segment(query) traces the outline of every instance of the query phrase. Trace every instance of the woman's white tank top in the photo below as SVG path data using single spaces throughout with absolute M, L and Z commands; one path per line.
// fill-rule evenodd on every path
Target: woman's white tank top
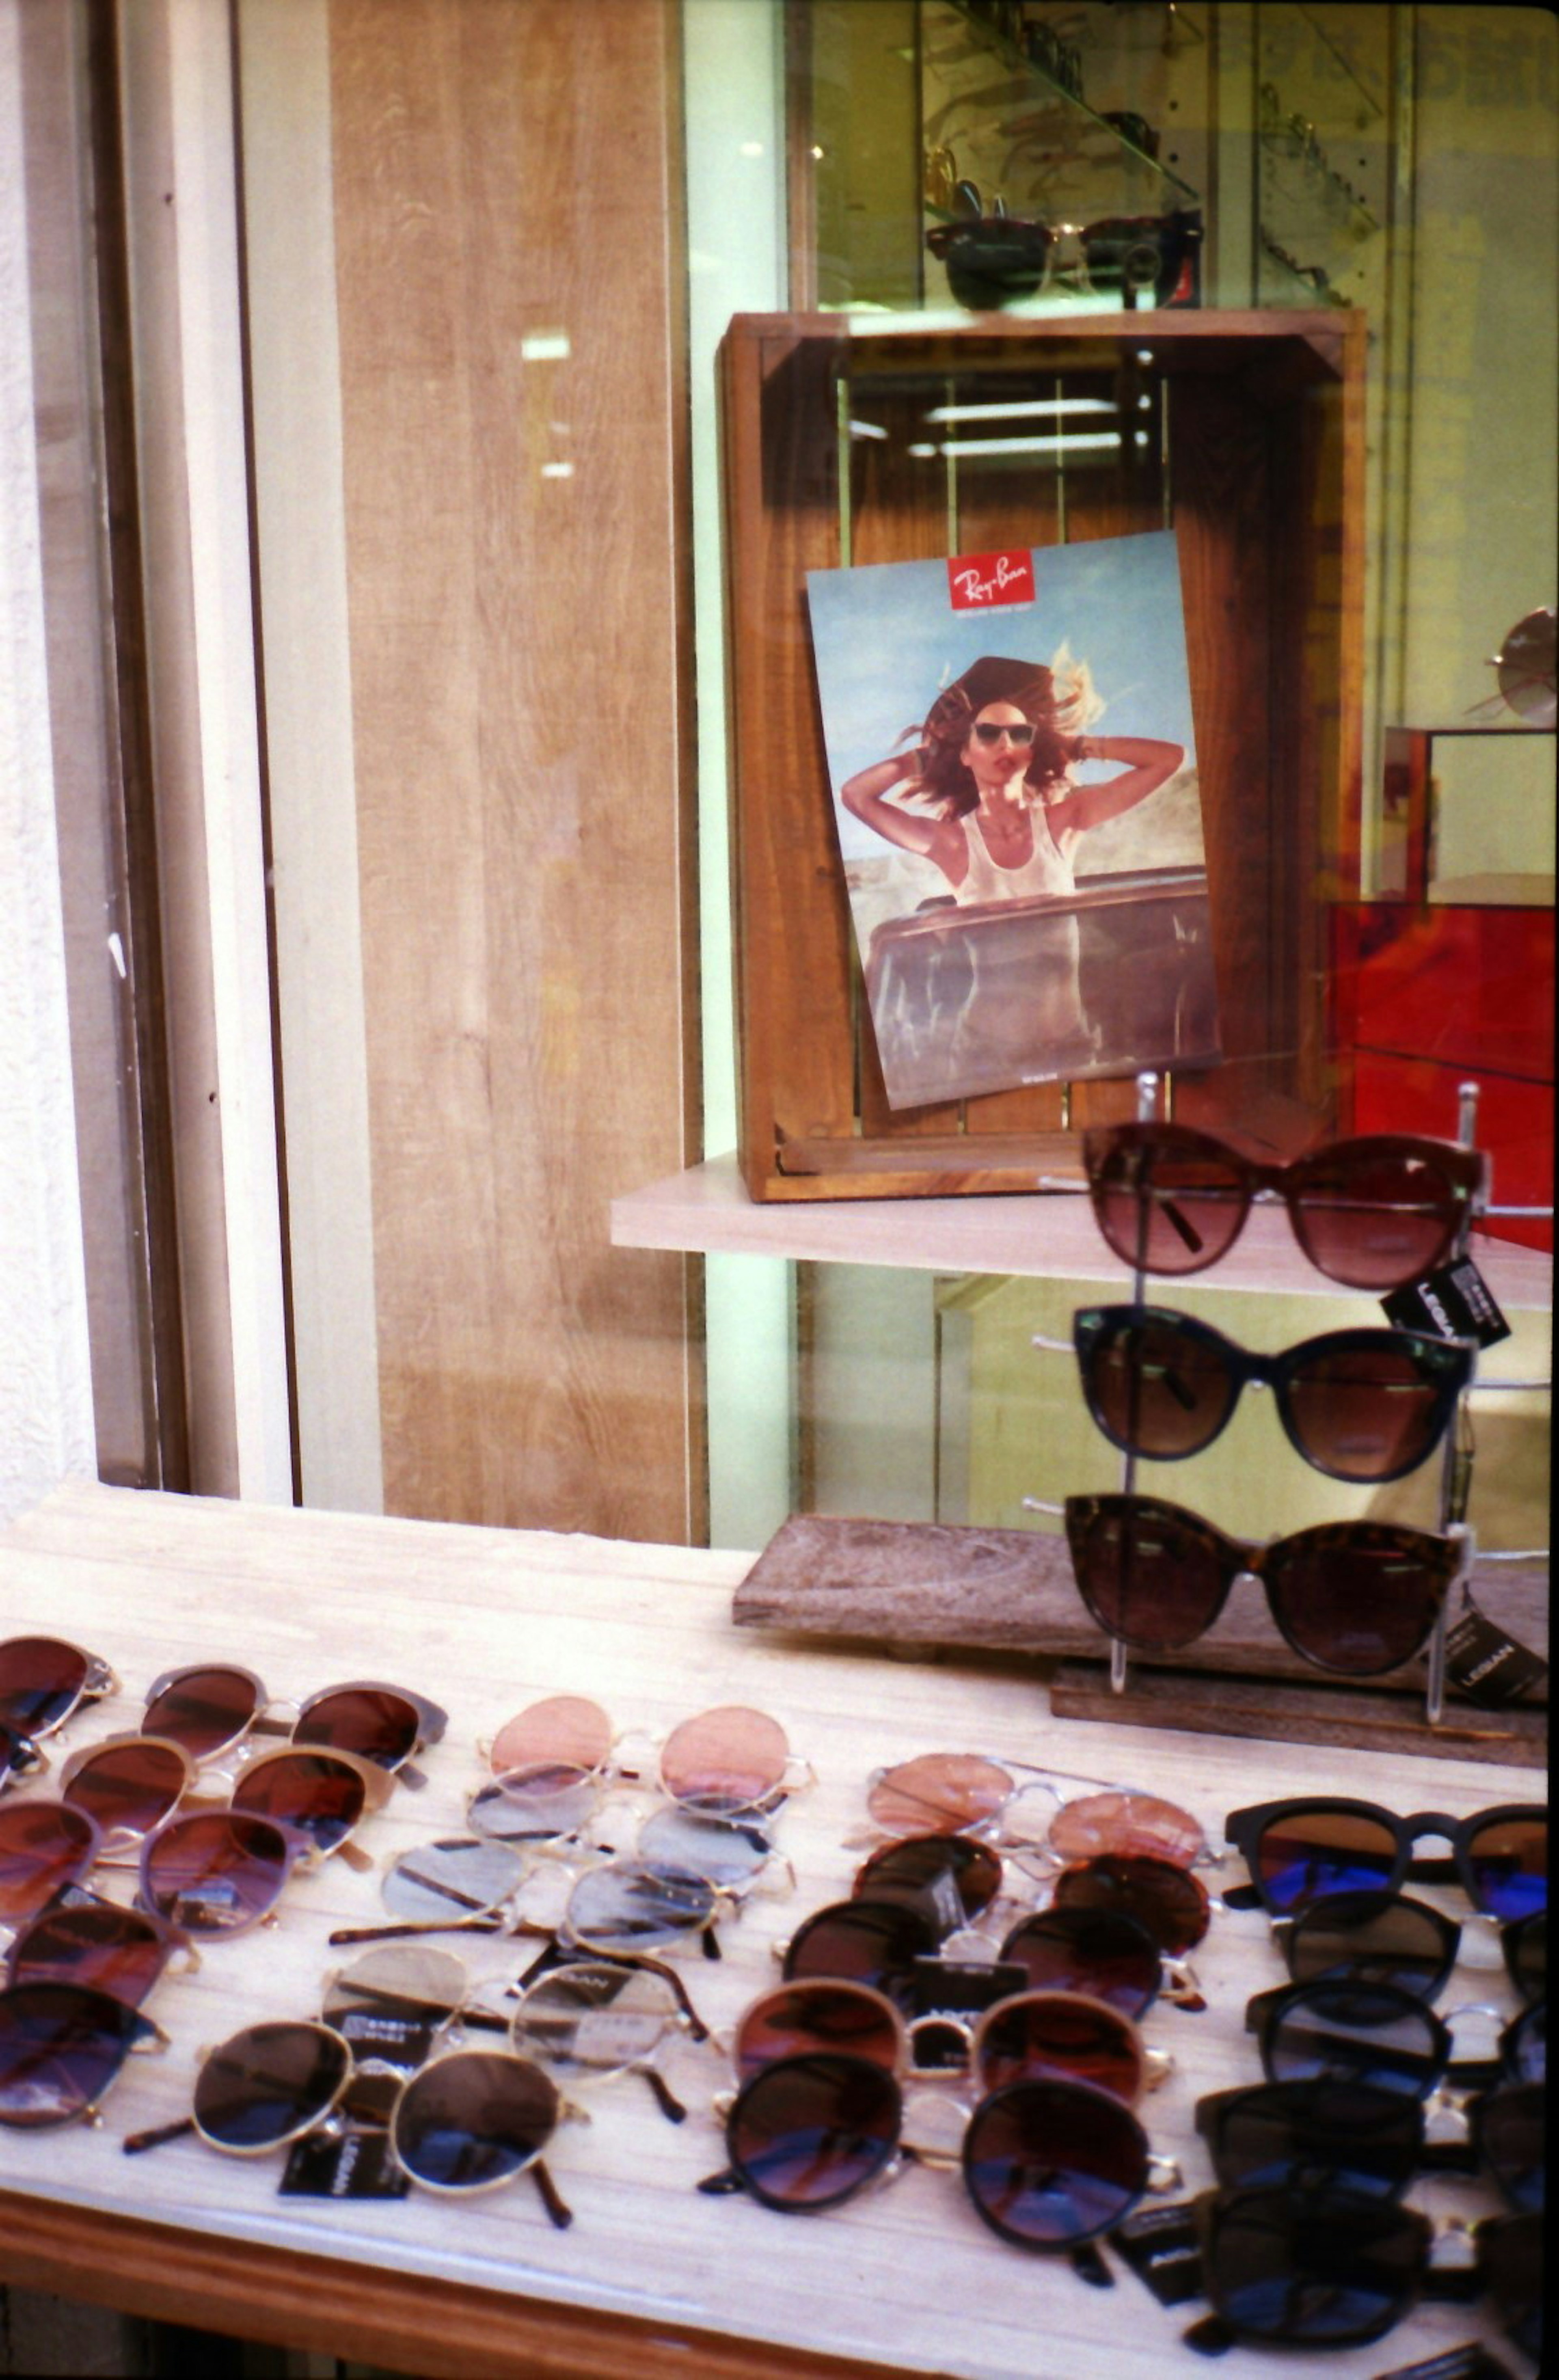
M 1076 892 L 1072 866 L 1056 846 L 1043 805 L 1036 804 L 1029 811 L 1034 849 L 1029 859 L 1019 868 L 1002 868 L 992 858 L 979 828 L 977 812 L 967 813 L 962 819 L 968 864 L 963 880 L 956 892 L 959 905 L 970 905 L 1036 894 L 1065 895 Z

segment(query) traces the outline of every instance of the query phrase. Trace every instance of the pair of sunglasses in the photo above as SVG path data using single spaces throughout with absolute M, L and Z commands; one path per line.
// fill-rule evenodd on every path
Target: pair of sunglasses
M 528 2171 L 533 2174 L 552 2221 L 561 2229 L 573 2220 L 541 2161 L 567 2107 L 551 2077 L 533 2062 L 507 2051 L 466 2048 L 437 2057 L 397 2083 L 384 2127 L 395 2163 L 412 2183 L 433 2193 L 465 2198 L 507 2184 Z M 125 2154 L 140 2155 L 191 2131 L 207 2145 L 227 2155 L 253 2158 L 290 2147 L 333 2122 L 351 2120 L 359 2071 L 351 2043 L 323 2022 L 284 2020 L 247 2026 L 206 2056 L 197 2074 L 190 2116 L 177 2124 L 126 2137 Z M 371 2091 L 366 2105 L 377 2110 L 380 2095 Z M 371 2114 L 366 2130 L 380 2130 Z
M 1194 1815 L 1159 1797 L 1129 1788 L 1111 1786 L 1066 1799 L 1043 1773 L 1020 1783 L 1001 1762 L 978 1754 L 926 1754 L 875 1773 L 868 1783 L 868 1809 L 877 1833 L 893 1838 L 951 1833 L 978 1834 L 1017 1857 L 1037 1850 L 1048 1864 L 1069 1864 L 1103 1852 L 1153 1856 L 1186 1867 L 1209 1857 L 1205 1833 Z M 1022 1803 L 1042 1793 L 1060 1804 L 1037 1831 L 1028 1831 Z
M 1545 2085 L 1510 2082 L 1472 2100 L 1467 2143 L 1427 2145 L 1424 2103 L 1407 2095 L 1347 2079 L 1321 2076 L 1241 2087 L 1207 2095 L 1197 2103 L 1196 2121 L 1221 2186 L 1306 2190 L 1325 2186 L 1372 2197 L 1397 2198 L 1426 2168 L 1483 2171 L 1519 2209 L 1541 2209 L 1545 2189 Z
M 1361 1520 L 1321 1524 L 1263 1545 L 1234 1538 L 1176 1504 L 1154 1497 L 1117 1494 L 1068 1497 L 1064 1507 L 1066 1536 L 1080 1598 L 1102 1630 L 1138 1651 L 1162 1653 L 1185 1649 L 1217 1621 L 1236 1578 L 1249 1574 L 1262 1582 L 1273 1620 L 1292 1650 L 1311 1665 L 1337 1675 L 1371 1678 L 1399 1667 L 1423 1649 L 1440 1619 L 1448 1589 L 1467 1563 L 1466 1532 L 1438 1536 L 1412 1528 Z
M 473 1835 L 530 1852 L 584 1851 L 614 1857 L 617 1846 L 604 1840 L 600 1811 L 610 1787 L 602 1777 L 552 1763 L 505 1773 L 477 1790 L 467 1804 L 467 1822 Z M 779 1858 L 766 1818 L 746 1814 L 716 1815 L 671 1801 L 641 1820 L 633 1833 L 632 1856 L 639 1861 L 683 1868 L 716 1885 L 737 1887 L 751 1882 Z
M 1458 1883 L 1476 1910 L 1503 1922 L 1521 1920 L 1546 1907 L 1548 1822 L 1546 1806 L 1529 1803 L 1499 1805 L 1461 1819 L 1428 1811 L 1402 1817 L 1369 1802 L 1317 1795 L 1266 1803 L 1233 1811 L 1225 1821 L 1225 1840 L 1247 1862 L 1251 1884 L 1224 1893 L 1228 1908 L 1265 1907 L 1273 1915 L 1291 1912 L 1325 1895 L 1363 1888 L 1394 1891 L 1405 1882 Z M 1434 1838 L 1449 1846 L 1449 1857 L 1415 1857 L 1418 1843 Z
M 1185 2335 L 1190 2345 L 1212 2353 L 1237 2340 L 1297 2349 L 1337 2349 L 1367 2343 L 1384 2335 L 1415 2308 L 1430 2278 L 1433 2228 L 1417 2209 L 1344 2191 L 1259 2188 L 1210 2193 L 1193 2204 L 1203 2289 L 1213 2313 Z M 1504 2326 L 1524 2350 L 1541 2362 L 1544 2248 L 1541 2216 L 1516 2214 L 1484 2219 L 1471 2227 L 1475 2261 L 1472 2288 L 1492 2296 Z
M 1258 2033 L 1263 2070 L 1270 2082 L 1321 2079 L 1360 2082 L 1422 2100 L 1453 2072 L 1453 2036 L 1445 2022 L 1417 1995 L 1386 1983 L 1343 1976 L 1299 1984 L 1256 1996 L 1247 2006 L 1246 2027 Z M 1457 2061 L 1454 2079 L 1481 2084 L 1497 2080 L 1540 2083 L 1545 2081 L 1546 2010 L 1539 2003 L 1503 2028 L 1493 2060 Z
M 1073 1336 L 1085 1398 L 1100 1429 L 1122 1451 L 1160 1461 L 1184 1460 L 1213 1444 L 1227 1425 L 1247 1383 L 1270 1386 L 1283 1429 L 1298 1454 L 1330 1478 L 1359 1483 L 1384 1483 L 1412 1472 L 1432 1452 L 1472 1375 L 1476 1353 L 1469 1345 L 1407 1330 L 1363 1328 L 1327 1332 L 1273 1356 L 1248 1354 L 1212 1327 L 1177 1312 L 1145 1305 L 1084 1308 L 1074 1317 Z
M 369 1864 L 349 1840 L 362 1819 L 383 1808 L 394 1787 L 388 1770 L 349 1752 L 289 1744 L 253 1753 L 232 1780 L 225 1805 L 236 1811 L 262 1815 L 305 1835 L 322 1855 L 342 1850 L 351 1864 Z M 137 1843 L 164 1823 L 200 1785 L 201 1773 L 189 1752 L 169 1738 L 137 1736 L 111 1740 L 73 1755 L 61 1770 L 59 1794 L 62 1803 L 86 1813 L 99 1827 L 104 1847 Z
M 164 1672 L 148 1690 L 140 1733 L 177 1743 L 197 1763 L 204 1763 L 236 1746 L 252 1730 L 285 1734 L 294 1745 L 345 1752 L 389 1771 L 414 1787 L 425 1781 L 412 1765 L 416 1752 L 443 1739 L 448 1716 L 436 1705 L 405 1688 L 361 1681 L 320 1690 L 298 1706 L 291 1722 L 272 1716 L 279 1708 L 257 1674 L 237 1665 L 199 1663 Z
M 549 1789 L 554 1795 L 615 1778 L 631 1784 L 655 1784 L 670 1802 L 692 1813 L 716 1817 L 768 1813 L 811 1779 L 811 1769 L 791 1754 L 784 1728 L 762 1711 L 740 1706 L 715 1706 L 680 1723 L 653 1753 L 653 1774 L 648 1777 L 613 1758 L 624 1742 L 603 1706 L 584 1697 L 557 1695 L 530 1706 L 504 1725 L 487 1750 L 488 1764 L 500 1789 L 517 1798 L 545 1794 Z
M 1132 2018 L 1088 1995 L 1062 1990 L 1030 1988 L 997 2000 L 970 2026 L 960 2026 L 959 2058 L 936 2058 L 935 2071 L 968 2075 L 982 2096 L 1015 2082 L 1048 2078 L 1085 2082 L 1130 2107 L 1166 2079 L 1173 2064 L 1164 2053 L 1149 2048 Z M 791 1982 L 760 1996 L 738 2018 L 732 2040 L 733 2069 L 739 2084 L 783 2058 L 818 2050 L 866 2058 L 903 2081 L 926 2070 L 916 2051 L 916 2030 L 884 1995 L 862 1984 L 817 1978 Z M 943 2032 L 950 2021 L 940 2014 L 919 2022 Z
M 44 2131 L 82 2119 L 95 2120 L 103 2099 L 131 2053 L 165 2050 L 170 2045 L 165 2033 L 129 2001 L 79 1982 L 43 1979 L 11 1984 L 0 1992 L 0 2125 L 18 2131 Z
M 1035 729 L 1032 723 L 975 722 L 972 730 L 973 735 L 985 747 L 994 747 L 1005 736 L 1015 747 L 1027 748 L 1032 746 L 1035 736 Z
M 191 1973 L 200 1966 L 199 1952 L 186 1933 L 151 1912 L 119 1906 L 75 1887 L 19 1928 L 5 1953 L 4 1985 L 46 1983 L 81 1985 L 139 2008 L 166 1971 Z
M 48 1765 L 36 1742 L 65 1725 L 79 1707 L 118 1691 L 118 1681 L 110 1667 L 98 1657 L 63 1639 L 34 1634 L 0 1642 L 0 1791 L 13 1777 L 37 1772 Z
M 1296 1240 L 1310 1262 L 1330 1279 L 1347 1287 L 1383 1293 L 1424 1279 L 1454 1251 L 1487 1197 L 1488 1168 L 1482 1154 L 1456 1144 L 1407 1135 L 1369 1135 L 1331 1144 L 1284 1166 L 1253 1162 L 1212 1135 L 1176 1123 L 1146 1122 L 1090 1129 L 1083 1135 L 1082 1159 L 1094 1213 L 1108 1245 L 1136 1270 L 1165 1275 L 1191 1275 L 1215 1263 L 1236 1241 L 1254 1201 L 1279 1201 L 1285 1207 Z
M 1035 2080 L 1009 2084 L 980 2101 L 964 2130 L 958 2158 L 970 2201 L 985 2224 L 1008 2242 L 1041 2252 L 1079 2252 L 1124 2217 L 1151 2187 L 1173 2186 L 1173 2170 L 1151 2159 L 1146 2136 L 1132 2110 L 1106 2093 L 1077 2081 Z M 697 2185 L 709 2195 L 744 2190 L 764 2205 L 784 2213 L 817 2214 L 843 2204 L 898 2168 L 905 2103 L 896 2076 L 865 2058 L 831 2051 L 810 2051 L 779 2058 L 758 2071 L 739 2091 L 726 2119 L 727 2169 Z

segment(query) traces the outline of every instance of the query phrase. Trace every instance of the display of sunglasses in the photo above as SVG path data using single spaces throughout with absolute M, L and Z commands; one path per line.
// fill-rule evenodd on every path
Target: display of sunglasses
M 97 1825 L 87 1814 L 59 1801 L 34 1798 L 0 1803 L 0 1923 L 16 1925 L 34 1916 L 65 1889 L 79 1883 L 98 1857 L 101 1839 Z
M 1424 2215 L 1394 2202 L 1344 2192 L 1251 2189 L 1209 2193 L 1195 2203 L 1202 2285 L 1214 2313 L 1186 2335 L 1189 2343 L 1210 2352 L 1238 2338 L 1293 2348 L 1336 2349 L 1379 2338 L 1415 2308 L 1428 2277 L 1433 2230 Z M 1515 2214 L 1472 2225 L 1477 2286 L 1492 2297 L 1502 2322 L 1527 2352 L 1541 2356 L 1542 2254 L 1538 2216 Z
M 993 747 L 1005 737 L 1016 747 L 1028 748 L 1034 742 L 1035 729 L 1030 722 L 993 722 L 977 721 L 973 725 L 972 734 L 983 747 Z
M 43 2130 L 83 2119 L 94 2121 L 101 2101 L 132 2051 L 166 2049 L 169 2036 L 128 2002 L 78 1983 L 39 1980 L 13 1985 L 0 1992 L 0 2124 L 15 2130 Z
M 1353 1889 L 1395 1890 L 1405 1883 L 1458 1883 L 1476 1910 L 1502 1921 L 1516 1921 L 1546 1906 L 1548 1818 L 1544 1804 L 1499 1804 L 1464 1818 L 1431 1811 L 1401 1817 L 1370 1802 L 1316 1795 L 1248 1805 L 1230 1814 L 1224 1828 L 1227 1842 L 1246 1860 L 1251 1882 L 1224 1892 L 1230 1909 L 1261 1905 L 1273 1914 L 1288 1913 L 1322 1896 Z M 1450 1856 L 1414 1857 L 1417 1843 L 1436 1837 L 1449 1845 Z
M 1071 1905 L 1028 1913 L 1017 1922 L 1001 1943 L 1000 1961 L 1022 1967 L 1031 1988 L 1083 1992 L 1134 2018 L 1140 2018 L 1162 1993 L 1166 2003 L 1195 2013 L 1207 2008 L 1193 1972 L 1183 1960 L 1164 1957 L 1152 1935 L 1139 1920 L 1121 1909 Z
M 199 1953 L 185 1934 L 161 1918 L 101 1900 L 76 1888 L 25 1924 L 12 1939 L 5 1955 L 4 1981 L 6 1986 L 44 1982 L 79 1984 L 138 2008 L 165 1972 L 192 1973 L 200 1966 Z
M 1054 1861 L 1075 1861 L 1102 1852 L 1149 1854 L 1188 1866 L 1208 1855 L 1204 1831 L 1193 1815 L 1152 1794 L 1114 1786 L 1066 1799 L 1049 1775 L 1039 1772 L 1021 1784 L 1003 1764 L 979 1754 L 937 1753 L 920 1755 L 872 1775 L 868 1787 L 868 1809 L 878 1833 L 893 1839 L 933 1833 L 976 1833 L 1017 1857 L 1038 1849 Z M 1045 1823 L 1033 1835 L 1024 1830 L 1022 1803 L 1041 1794 L 1060 1804 L 1052 1813 L 1035 1812 Z
M 1139 1305 L 1086 1308 L 1074 1316 L 1073 1335 L 1087 1404 L 1101 1430 L 1121 1451 L 1157 1461 L 1182 1461 L 1212 1445 L 1224 1431 L 1248 1382 L 1270 1386 L 1284 1431 L 1299 1455 L 1330 1478 L 1360 1483 L 1385 1483 L 1417 1469 L 1436 1446 L 1473 1371 L 1476 1352 L 1468 1344 L 1403 1330 L 1362 1328 L 1327 1332 L 1273 1356 L 1248 1354 L 1206 1323 L 1168 1309 Z
M 1194 1274 L 1218 1261 L 1237 1239 L 1253 1202 L 1280 1202 L 1286 1208 L 1296 1241 L 1317 1269 L 1344 1286 L 1382 1293 L 1426 1278 L 1455 1249 L 1487 1197 L 1488 1166 L 1481 1153 L 1455 1144 L 1406 1135 L 1370 1135 L 1330 1144 L 1287 1164 L 1255 1163 L 1210 1134 L 1176 1123 L 1147 1122 L 1095 1127 L 1083 1135 L 1082 1160 L 1095 1217 L 1109 1246 L 1136 1270 L 1168 1275 Z
M 271 1715 L 278 1708 L 256 1673 L 237 1665 L 197 1663 L 164 1672 L 148 1691 L 141 1732 L 177 1742 L 198 1762 L 204 1762 L 237 1744 L 252 1729 L 286 1735 L 294 1745 L 345 1751 L 418 1786 L 424 1781 L 410 1764 L 420 1747 L 442 1741 L 448 1718 L 439 1706 L 408 1689 L 361 1681 L 320 1690 L 297 1706 L 297 1718 L 287 1721 Z
M 94 1702 L 119 1691 L 119 1680 L 105 1661 L 72 1644 L 51 1636 L 30 1635 L 0 1641 L 0 1725 L 28 1742 L 51 1733 L 65 1724 L 83 1704 Z
M 143 1840 L 139 1861 L 138 1904 L 200 1938 L 227 1938 L 247 1931 L 268 1919 L 295 1867 L 310 1870 L 318 1864 L 321 1852 L 306 1834 L 256 1812 L 225 1809 L 175 1815 Z
M 1132 2112 L 1107 2094 L 1076 2082 L 1036 2081 L 1011 2084 L 979 2103 L 962 2137 L 961 2164 L 970 2200 L 991 2228 L 1014 2243 L 1050 2252 L 1080 2249 L 1122 2218 L 1156 2180 L 1145 2135 Z M 812 2214 L 837 2206 L 897 2168 L 903 2100 L 895 2076 L 865 2059 L 834 2052 L 811 2051 L 780 2058 L 755 2073 L 739 2091 L 726 2119 L 727 2169 L 698 2185 L 712 2195 L 741 2189 L 776 2211 Z
M 1328 1523 L 1263 1544 L 1236 1540 L 1179 1505 L 1146 1495 L 1068 1496 L 1064 1506 L 1066 1534 L 1080 1598 L 1102 1630 L 1139 1651 L 1163 1653 L 1188 1647 L 1217 1621 L 1236 1578 L 1252 1576 L 1263 1584 L 1273 1620 L 1289 1646 L 1305 1661 L 1334 1674 L 1370 1678 L 1395 1669 L 1422 1650 L 1442 1614 L 1448 1587 L 1466 1567 L 1469 1541 L 1462 1529 L 1442 1537 L 1411 1528 L 1366 1521 Z
M 603 1706 L 580 1696 L 556 1696 L 530 1706 L 502 1727 L 487 1752 L 494 1779 L 514 1792 L 517 1773 L 529 1779 L 529 1790 L 544 1795 L 547 1770 L 556 1769 L 555 1791 L 576 1790 L 587 1779 L 614 1777 L 627 1783 L 657 1785 L 671 1803 L 713 1817 L 768 1813 L 812 1778 L 809 1765 L 792 1755 L 784 1729 L 766 1713 L 742 1706 L 716 1706 L 680 1722 L 659 1747 L 646 1746 L 652 1755 L 649 1776 L 613 1758 L 619 1745 L 631 1740 L 618 1734 Z

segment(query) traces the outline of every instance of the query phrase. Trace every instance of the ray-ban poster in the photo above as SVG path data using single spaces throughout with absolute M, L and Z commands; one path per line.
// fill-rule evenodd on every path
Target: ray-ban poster
M 834 803 L 855 930 L 889 1105 L 899 1110 L 1036 1083 L 1211 1063 L 1220 1055 L 1202 832 L 1175 539 L 1170 530 L 1074 544 L 808 574 L 811 633 Z

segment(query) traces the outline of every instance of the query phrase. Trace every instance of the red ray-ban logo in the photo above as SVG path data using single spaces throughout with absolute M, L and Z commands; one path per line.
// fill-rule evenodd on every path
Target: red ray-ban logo
M 1035 599 L 1032 556 L 1027 549 L 950 558 L 947 565 L 952 608 L 959 610 L 980 609 L 1031 603 Z

